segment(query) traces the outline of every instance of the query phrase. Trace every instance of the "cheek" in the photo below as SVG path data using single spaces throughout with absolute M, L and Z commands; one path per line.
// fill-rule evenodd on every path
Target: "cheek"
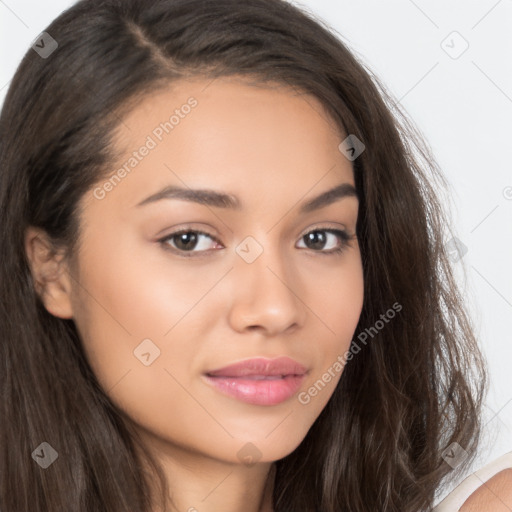
M 158 434 L 184 440 L 208 420 L 207 414 L 191 398 L 190 391 L 191 387 L 190 370 L 198 349 L 190 332 L 191 325 L 187 313 L 204 293 L 209 283 L 191 285 L 190 277 L 179 273 L 163 276 L 154 265 L 138 263 L 138 257 L 131 252 L 130 259 L 121 255 L 115 258 L 110 258 L 98 251 L 97 258 L 89 260 L 84 273 L 79 305 L 80 313 L 75 319 L 82 339 L 86 356 L 93 372 L 102 388 L 116 406 L 134 422 Z M 175 421 L 184 414 L 187 421 Z M 98 264 L 103 257 L 105 264 Z
M 355 265 L 350 268 L 342 271 L 339 276 L 333 277 L 319 300 L 321 310 L 326 312 L 330 319 L 332 330 L 344 338 L 347 332 L 354 331 L 362 309 L 363 301 L 364 285 L 362 271 L 359 265 Z
M 358 322 L 363 307 L 364 289 L 363 269 L 359 251 L 355 250 L 345 256 L 344 260 L 332 267 L 318 265 L 316 272 L 312 273 L 306 285 L 308 297 L 305 301 L 315 314 L 326 341 L 333 350 L 339 349 L 349 344 Z
M 149 262 L 143 263 L 144 258 L 136 249 L 137 245 L 115 237 L 113 233 L 107 234 L 99 240 L 90 236 L 81 257 L 81 270 L 74 318 L 82 338 L 85 351 L 92 369 L 106 390 L 111 389 L 121 379 L 140 378 L 141 386 L 148 381 L 148 373 L 134 374 L 146 367 L 141 361 L 149 358 L 143 354 L 150 352 L 149 360 L 157 361 L 163 354 L 165 345 L 172 335 L 164 336 L 172 327 L 183 313 L 179 300 L 169 301 L 169 294 L 175 296 L 180 294 L 179 279 L 172 280 L 169 276 L 161 278 Z
M 364 294 L 364 285 L 363 270 L 359 252 L 355 252 L 340 265 L 337 271 L 323 270 L 316 273 L 316 287 L 312 282 L 308 284 L 309 294 L 309 300 L 305 301 L 316 316 L 315 320 L 318 334 L 315 338 L 315 344 L 317 348 L 315 370 L 310 376 L 304 387 L 305 392 L 297 397 L 300 404 L 314 410 L 315 414 L 319 414 L 332 395 L 340 379 L 347 361 L 347 356 L 363 306 Z
M 209 291 L 229 267 L 210 269 L 185 262 L 173 264 L 164 250 L 150 244 L 140 247 L 140 241 L 116 238 L 114 232 L 99 239 L 89 238 L 81 260 L 79 298 L 75 307 L 75 321 L 79 330 L 89 364 L 101 385 L 114 401 L 121 403 L 136 416 L 150 410 L 154 411 L 162 408 L 161 400 L 165 395 L 171 403 L 190 400 L 181 386 L 190 387 L 190 377 L 205 334 L 212 322 L 212 315 L 218 315 L 219 303 Z

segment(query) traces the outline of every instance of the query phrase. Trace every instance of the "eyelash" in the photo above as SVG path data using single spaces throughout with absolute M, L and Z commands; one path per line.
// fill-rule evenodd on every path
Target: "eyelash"
M 165 250 L 170 251 L 183 257 L 200 257 L 209 251 L 184 251 L 170 246 L 167 242 L 181 234 L 190 233 L 207 236 L 217 243 L 220 243 L 216 237 L 206 232 L 200 230 L 196 230 L 188 228 L 185 228 L 169 234 L 158 240 Z M 336 235 L 341 240 L 341 244 L 336 248 L 328 251 L 308 249 L 324 256 L 337 256 L 344 252 L 349 245 L 349 242 L 356 236 L 350 236 L 346 231 L 336 229 L 320 227 L 316 227 L 303 235 L 301 239 L 312 233 L 321 232 L 326 232 Z

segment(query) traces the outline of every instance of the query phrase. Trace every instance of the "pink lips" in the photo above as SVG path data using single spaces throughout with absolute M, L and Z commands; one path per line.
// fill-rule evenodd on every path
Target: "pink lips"
M 288 357 L 283 356 L 272 360 L 261 358 L 256 358 L 243 361 L 215 370 L 209 371 L 204 376 L 207 382 L 212 385 L 222 393 L 251 404 L 260 405 L 275 405 L 288 399 L 298 391 L 308 371 L 303 365 Z

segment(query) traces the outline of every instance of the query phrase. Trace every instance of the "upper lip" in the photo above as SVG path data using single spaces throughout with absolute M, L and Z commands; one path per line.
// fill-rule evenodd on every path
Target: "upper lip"
M 255 376 L 275 376 L 298 375 L 302 375 L 307 372 L 307 368 L 295 360 L 285 356 L 273 359 L 259 358 L 248 359 L 214 370 L 208 371 L 205 375 L 214 376 L 232 377 Z

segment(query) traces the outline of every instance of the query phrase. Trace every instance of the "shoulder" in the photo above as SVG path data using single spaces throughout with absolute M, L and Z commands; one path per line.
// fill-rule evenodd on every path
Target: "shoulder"
M 512 509 L 512 467 L 501 471 L 481 485 L 478 489 L 469 496 L 460 509 L 460 512 L 510 512 Z
M 468 476 L 460 483 L 434 507 L 433 512 L 512 512 L 512 450 L 490 462 L 482 468 Z

